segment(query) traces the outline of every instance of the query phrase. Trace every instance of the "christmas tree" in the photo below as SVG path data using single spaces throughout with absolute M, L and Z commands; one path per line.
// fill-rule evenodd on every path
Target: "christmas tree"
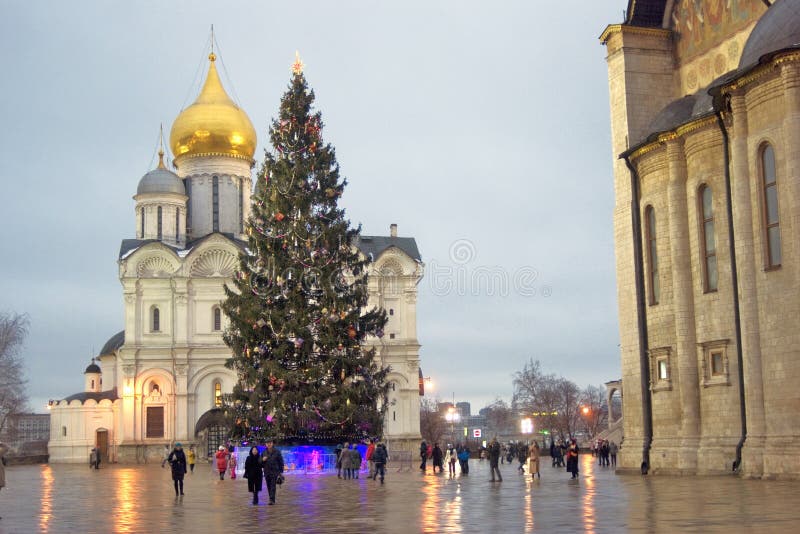
M 222 307 L 231 321 L 223 337 L 233 354 L 227 365 L 237 373 L 238 380 L 233 392 L 225 397 L 224 408 L 234 440 L 257 441 L 270 437 L 283 442 L 332 442 L 381 435 L 388 390 L 387 369 L 375 363 L 374 350 L 365 350 L 362 343 L 367 335 L 382 337 L 387 318 L 383 309 L 367 310 L 367 261 L 355 246 L 361 228 L 352 228 L 338 202 L 347 183 L 340 177 L 333 147 L 323 141 L 321 114 L 313 109 L 314 98 L 303 73 L 303 64 L 298 58 L 293 67 L 293 78 L 281 101 L 279 115 L 270 126 L 271 149 L 266 149 L 264 163 L 258 175 L 248 226 L 248 246 L 240 255 L 240 266 Z

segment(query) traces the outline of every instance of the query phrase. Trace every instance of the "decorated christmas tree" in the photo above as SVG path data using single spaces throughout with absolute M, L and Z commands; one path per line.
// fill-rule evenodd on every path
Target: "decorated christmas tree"
M 382 337 L 387 314 L 381 309 L 367 310 L 367 262 L 355 246 L 361 228 L 352 228 L 338 202 L 347 182 L 340 177 L 333 147 L 323 141 L 321 114 L 313 109 L 314 91 L 309 89 L 299 57 L 293 66 L 293 78 L 281 101 L 279 115 L 270 126 L 271 149 L 267 149 L 257 180 L 248 227 L 248 245 L 240 255 L 240 268 L 222 306 L 231 322 L 223 337 L 233 354 L 227 365 L 237 373 L 238 381 L 232 393 L 225 398 L 224 407 L 234 440 L 257 441 L 270 437 L 285 442 L 332 442 L 381 434 L 388 389 L 386 378 L 388 370 L 376 363 L 373 350 L 365 350 L 362 343 L 367 335 Z

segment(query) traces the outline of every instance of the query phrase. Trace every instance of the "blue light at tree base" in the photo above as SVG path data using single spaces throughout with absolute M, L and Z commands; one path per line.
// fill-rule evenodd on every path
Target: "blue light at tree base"
M 286 474 L 312 475 L 333 474 L 337 472 L 335 446 L 317 446 L 313 445 L 283 446 L 278 445 L 277 449 L 282 453 Z M 236 476 L 243 476 L 245 460 L 250 453 L 251 445 L 235 446 L 234 451 L 237 461 Z M 360 452 L 362 459 L 360 471 L 368 471 L 368 464 L 365 458 L 367 445 L 359 443 L 356 447 Z M 262 455 L 266 447 L 258 444 L 259 451 Z

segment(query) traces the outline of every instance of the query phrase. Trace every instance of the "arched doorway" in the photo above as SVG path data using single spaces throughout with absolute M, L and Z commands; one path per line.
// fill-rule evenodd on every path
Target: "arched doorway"
M 108 431 L 105 429 L 97 429 L 96 432 L 95 446 L 100 450 L 101 458 L 108 462 Z
M 228 435 L 227 423 L 222 409 L 214 408 L 204 413 L 198 420 L 195 426 L 195 436 L 198 442 L 198 453 L 205 451 L 207 457 L 212 456 L 216 451 L 220 445 L 224 445 Z

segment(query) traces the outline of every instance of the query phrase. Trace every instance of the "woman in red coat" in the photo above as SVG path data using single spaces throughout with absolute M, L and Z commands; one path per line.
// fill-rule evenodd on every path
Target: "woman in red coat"
M 216 462 L 216 466 L 219 473 L 220 480 L 224 480 L 224 476 L 228 466 L 228 462 L 227 453 L 224 446 L 219 446 L 218 452 L 215 454 Z

